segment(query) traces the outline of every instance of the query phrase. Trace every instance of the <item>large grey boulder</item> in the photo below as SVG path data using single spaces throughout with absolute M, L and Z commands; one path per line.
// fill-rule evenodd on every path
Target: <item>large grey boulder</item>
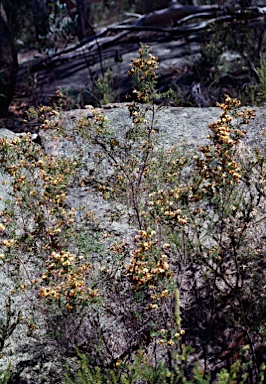
M 62 383 L 66 365 L 73 366 L 75 362 L 72 357 L 62 356 L 56 344 L 47 338 L 45 324 L 42 312 L 38 313 L 38 301 L 34 305 L 36 324 L 35 329 L 30 332 L 25 323 L 18 326 L 7 340 L 3 350 L 3 356 L 0 360 L 0 371 L 5 369 L 11 363 L 13 375 L 13 383 L 22 383 L 27 384 L 36 383 Z M 155 128 L 158 130 L 161 143 L 167 148 L 181 144 L 185 140 L 189 147 L 193 148 L 207 142 L 206 137 L 209 133 L 208 124 L 216 120 L 220 114 L 220 109 L 216 108 L 171 108 L 157 109 Z M 101 196 L 81 187 L 69 191 L 69 204 L 73 206 L 85 206 L 87 210 L 95 210 L 102 229 L 112 231 L 118 236 L 124 237 L 132 231 L 125 218 L 113 223 L 106 221 L 106 212 L 110 209 L 110 205 Z M 74 140 L 52 140 L 52 134 L 49 130 L 40 132 L 41 142 L 46 153 L 56 156 L 72 157 L 76 152 L 77 146 L 89 146 L 86 142 L 77 136 Z M 113 131 L 119 136 L 128 127 L 132 125 L 126 104 L 112 104 L 98 111 L 104 115 Z M 256 117 L 246 129 L 247 133 L 245 140 L 247 145 L 253 147 L 261 143 L 260 133 L 266 126 L 266 108 L 257 108 Z M 63 113 L 60 120 L 66 131 L 72 132 L 81 117 L 92 118 L 92 112 L 90 108 L 86 110 L 75 110 Z M 16 312 L 21 310 L 22 314 L 29 317 L 25 295 L 14 299 Z M 4 273 L 0 272 L 0 283 L 3 297 L 10 284 Z M 6 178 L 0 171 L 0 196 L 3 204 L 8 194 L 8 188 L 2 186 L 1 180 Z M 13 138 L 18 136 L 7 130 L 0 130 L 0 137 Z M 4 315 L 4 301 L 0 300 L 0 316 Z M 92 143 L 86 150 L 89 153 L 95 151 Z M 93 161 L 91 156 L 87 161 Z M 1 211 L 4 205 L 0 205 Z
M 177 146 L 186 141 L 191 148 L 201 145 L 208 142 L 207 136 L 210 132 L 208 125 L 216 120 L 221 115 L 221 109 L 217 107 L 204 108 L 170 107 L 156 109 L 155 122 L 155 128 L 158 129 L 160 141 L 163 145 L 170 146 Z M 111 129 L 118 135 L 124 132 L 127 128 L 132 127 L 132 122 L 129 115 L 128 108 L 129 104 L 112 103 L 100 108 L 94 108 L 95 111 L 104 115 Z M 252 120 L 250 124 L 242 127 L 247 131 L 244 140 L 246 144 L 252 147 L 258 145 L 261 141 L 261 137 L 259 134 L 266 126 L 266 113 L 264 107 L 256 108 L 256 117 Z M 66 112 L 62 114 L 61 124 L 66 127 L 69 132 L 74 129 L 79 119 L 83 117 L 90 119 L 92 118 L 92 107 L 86 109 L 78 109 Z M 52 143 L 48 136 L 46 131 L 40 132 L 40 136 L 44 139 L 44 144 L 47 151 L 52 153 L 65 154 L 73 152 L 77 143 L 82 144 L 82 142 L 77 141 L 73 148 L 73 142 L 63 141 L 60 143 Z

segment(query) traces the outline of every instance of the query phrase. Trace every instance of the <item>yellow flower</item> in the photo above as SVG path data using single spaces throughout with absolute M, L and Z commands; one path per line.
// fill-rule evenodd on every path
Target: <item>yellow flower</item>
M 7 247 L 11 247 L 12 245 L 13 243 L 14 245 L 14 240 L 3 240 L 2 242 L 2 246 L 3 245 Z
M 43 287 L 40 291 L 40 293 L 41 297 L 45 297 L 49 296 L 49 290 L 44 288 Z
M 63 262 L 62 263 L 63 266 L 67 266 L 71 265 L 71 262 L 68 260 L 67 260 Z
M 144 250 L 148 250 L 151 244 L 149 243 L 151 242 L 144 242 L 143 244 Z
M 163 290 L 165 291 L 161 292 L 161 296 L 160 294 L 161 298 L 162 298 L 166 297 L 168 294 L 168 290 Z
M 178 223 L 182 225 L 186 224 L 187 223 L 187 219 L 184 215 L 184 217 L 180 217 L 179 215 L 178 219 Z
M 119 358 L 116 363 L 116 366 L 120 366 L 122 362 L 121 358 L 120 360 Z

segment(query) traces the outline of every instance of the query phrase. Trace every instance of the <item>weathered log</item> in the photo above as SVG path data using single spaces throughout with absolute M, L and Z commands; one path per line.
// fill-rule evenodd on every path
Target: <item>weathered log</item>
M 219 7 L 215 5 L 211 6 L 184 6 L 177 4 L 173 4 L 167 8 L 162 9 L 148 14 L 144 16 L 139 20 L 138 19 L 137 25 L 142 26 L 149 26 L 153 25 L 168 26 L 188 16 L 195 14 L 204 13 L 208 12 L 212 14 L 212 16 L 216 16 Z
M 133 14 L 126 14 L 127 18 L 121 22 L 112 24 L 100 29 L 95 28 L 95 35 L 57 51 L 52 57 L 43 57 L 33 61 L 30 68 L 31 72 L 37 74 L 36 78 L 40 87 L 45 87 L 49 84 L 54 84 L 55 79 L 59 82 L 86 68 L 93 68 L 94 72 L 90 72 L 90 76 L 101 76 L 103 72 L 103 63 L 107 63 L 112 59 L 116 61 L 119 54 L 123 55 L 134 50 L 134 46 L 139 46 L 139 41 L 150 43 L 157 40 L 170 41 L 184 39 L 186 44 L 192 41 L 200 44 L 209 40 L 214 33 L 214 26 L 222 28 L 224 23 L 233 26 L 237 32 L 238 25 L 248 29 L 258 28 L 258 36 L 254 44 L 254 49 L 252 57 L 244 50 L 235 50 L 241 57 L 242 62 L 248 67 L 253 79 L 258 83 L 259 81 L 257 70 L 265 25 L 264 18 L 266 7 L 251 7 L 245 10 L 239 7 L 225 8 L 214 6 L 182 6 L 175 4 L 168 8 L 145 15 Z M 128 85 L 127 80 L 123 80 L 123 93 L 119 90 L 121 96 L 126 94 Z M 198 79 L 194 79 L 196 95 L 200 93 L 198 86 Z M 28 65 L 20 69 L 20 73 L 29 71 Z M 86 78 L 89 83 L 94 78 Z M 50 87 L 47 93 L 51 93 Z M 204 105 L 204 101 L 199 103 Z

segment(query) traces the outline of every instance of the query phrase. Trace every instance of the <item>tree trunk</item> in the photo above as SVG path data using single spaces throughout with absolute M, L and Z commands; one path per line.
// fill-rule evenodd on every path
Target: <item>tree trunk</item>
M 78 36 L 80 40 L 81 40 L 86 37 L 92 36 L 94 34 L 93 29 L 90 23 L 90 5 L 91 1 L 89 0 L 76 0 L 77 7 L 78 21 Z
M 48 34 L 49 30 L 49 26 L 48 11 L 46 3 L 46 0 L 31 0 L 34 18 L 34 22 L 36 33 L 36 37 L 38 41 L 40 37 L 41 36 L 45 36 Z
M 17 56 L 14 45 L 10 29 L 8 23 L 5 11 L 3 7 L 2 3 L 0 3 L 0 117 L 3 117 L 7 112 L 14 92 L 16 80 L 16 76 L 18 68 Z
M 170 5 L 171 1 L 172 0 L 152 0 L 154 1 L 148 0 L 144 0 L 136 2 L 136 12 L 142 14 L 146 14 L 159 9 L 166 8 Z

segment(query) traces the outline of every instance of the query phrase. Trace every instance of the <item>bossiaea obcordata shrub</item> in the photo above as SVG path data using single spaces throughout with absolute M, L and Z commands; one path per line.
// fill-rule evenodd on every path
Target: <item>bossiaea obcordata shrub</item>
M 134 79 L 134 100 L 128 107 L 132 124 L 121 133 L 110 127 L 104 116 L 95 110 L 92 119 L 81 119 L 72 131 L 61 125 L 57 108 L 43 107 L 30 113 L 55 141 L 80 139 L 83 144 L 78 147 L 75 155 L 67 157 L 49 154 L 32 142 L 30 135 L 11 140 L 1 139 L 0 157 L 1 169 L 7 176 L 7 183 L 11 189 L 10 203 L 1 213 L 2 250 L 1 257 L 2 270 L 13 281 L 9 296 L 25 294 L 30 316 L 24 320 L 34 333 L 34 313 L 36 305 L 44 318 L 51 338 L 56 340 L 60 353 L 78 357 L 79 367 L 76 371 L 70 366 L 62 383 L 263 383 L 265 366 L 263 359 L 266 315 L 264 258 L 265 210 L 265 147 L 253 149 L 244 146 L 245 126 L 256 116 L 253 110 L 240 107 L 240 102 L 225 95 L 224 102 L 216 105 L 222 110 L 218 120 L 209 125 L 208 143 L 192 150 L 184 143 L 166 149 L 160 142 L 160 133 L 155 123 L 159 97 L 156 88 L 158 58 L 152 55 L 148 46 L 141 45 L 138 58 L 132 59 L 129 75 Z M 125 216 L 131 227 L 127 236 L 117 239 L 114 233 L 97 224 L 97 212 L 88 211 L 80 203 L 80 208 L 71 206 L 69 196 L 74 188 L 81 188 L 108 201 L 111 208 L 107 222 Z

